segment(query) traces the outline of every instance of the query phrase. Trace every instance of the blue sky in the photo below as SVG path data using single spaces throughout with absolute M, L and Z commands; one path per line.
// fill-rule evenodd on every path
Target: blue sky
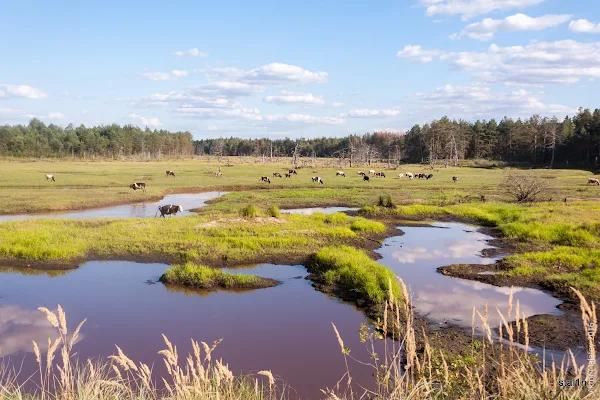
M 597 108 L 600 72 L 600 2 L 593 0 L 415 0 L 377 1 L 134 1 L 56 2 L 23 0 L 16 2 L 2 1 L 0 32 L 0 124 L 26 123 L 32 116 L 57 124 L 130 124 L 175 130 L 190 130 L 196 137 L 335 136 L 378 130 L 401 131 L 444 115 L 468 120 L 527 116 L 535 114 L 564 117 L 582 107 Z

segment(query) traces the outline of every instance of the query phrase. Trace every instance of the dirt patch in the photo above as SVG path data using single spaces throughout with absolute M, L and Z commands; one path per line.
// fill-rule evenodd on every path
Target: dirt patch
M 224 218 L 196 225 L 195 228 L 206 228 L 217 227 L 223 225 L 228 225 L 246 223 L 275 224 L 283 224 L 287 223 L 287 221 L 273 217 L 266 217 L 244 218 Z

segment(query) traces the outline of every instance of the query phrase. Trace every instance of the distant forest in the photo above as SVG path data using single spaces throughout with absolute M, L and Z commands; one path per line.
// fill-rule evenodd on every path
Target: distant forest
M 0 126 L 0 156 L 31 157 L 44 157 L 113 158 L 134 156 L 150 158 L 177 157 L 190 157 L 194 155 L 233 156 L 256 156 L 268 159 L 275 157 L 289 157 L 302 158 L 319 157 L 336 158 L 351 164 L 369 164 L 374 161 L 401 162 L 457 165 L 461 159 L 486 159 L 511 163 L 526 163 L 534 165 L 600 166 L 600 110 L 580 109 L 576 116 L 562 119 L 533 116 L 525 120 L 506 117 L 499 122 L 495 120 L 470 122 L 462 120 L 452 120 L 446 117 L 423 125 L 416 125 L 404 133 L 377 132 L 351 135 L 339 138 L 289 139 L 267 139 L 219 138 L 195 140 L 190 132 L 171 132 L 164 130 L 141 129 L 132 125 L 120 126 L 115 124 L 95 127 L 46 125 L 38 119 L 32 119 L 28 125 Z

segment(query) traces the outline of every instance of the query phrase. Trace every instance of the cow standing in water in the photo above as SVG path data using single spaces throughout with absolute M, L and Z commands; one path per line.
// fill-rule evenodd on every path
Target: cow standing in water
M 156 217 L 159 211 L 161 213 L 161 217 L 165 218 L 165 215 L 175 215 L 179 212 L 183 212 L 183 209 L 181 205 L 165 205 L 161 206 L 158 206 L 158 210 L 154 217 Z
M 46 181 L 50 181 L 55 182 L 55 180 L 54 175 L 50 174 L 46 174 L 45 177 Z

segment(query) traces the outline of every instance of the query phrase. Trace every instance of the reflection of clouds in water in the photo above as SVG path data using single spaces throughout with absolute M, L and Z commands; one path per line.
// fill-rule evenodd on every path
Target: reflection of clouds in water
M 446 245 L 444 249 L 429 249 L 425 247 L 405 247 L 401 250 L 393 252 L 392 255 L 394 259 L 402 263 L 414 263 L 418 260 L 431 260 L 449 258 L 466 258 L 475 256 L 488 246 L 483 243 L 475 241 L 461 240 L 446 242 Z M 494 260 L 483 258 L 482 263 L 490 263 Z
M 497 307 L 502 313 L 506 315 L 508 308 L 508 295 L 499 292 L 495 295 L 489 296 L 484 296 L 477 292 L 468 291 L 458 287 L 454 287 L 444 291 L 439 288 L 436 290 L 419 290 L 415 291 L 415 305 L 419 313 L 425 314 L 430 318 L 434 320 L 442 320 L 446 319 L 450 322 L 469 327 L 471 326 L 471 322 L 473 306 L 483 315 L 486 302 L 488 305 L 488 322 L 491 326 L 495 326 L 499 325 L 501 320 L 496 310 Z M 528 317 L 540 313 L 540 310 L 536 310 L 531 304 L 526 304 L 520 303 L 520 313 Z M 476 318 L 475 325 L 480 327 L 480 319 Z M 542 312 L 548 311 L 545 306 Z
M 26 352 L 32 352 L 33 348 L 32 341 L 36 341 L 41 351 L 46 351 L 48 338 L 53 340 L 58 337 L 58 333 L 56 329 L 51 326 L 43 313 L 38 310 L 23 309 L 17 306 L 0 306 L 0 357 L 6 356 L 23 351 Z

